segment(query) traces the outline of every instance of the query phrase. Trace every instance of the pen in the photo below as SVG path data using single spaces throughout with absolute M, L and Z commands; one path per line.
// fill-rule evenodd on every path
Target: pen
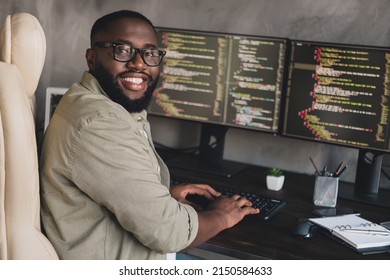
M 320 175 L 327 177 L 333 177 L 333 174 L 331 172 L 327 171 L 327 167 L 326 165 L 323 169 L 322 174 Z
M 327 174 L 327 166 L 324 166 L 322 173 L 322 176 L 326 176 Z
M 386 231 L 371 230 L 357 229 L 345 229 L 341 231 L 343 231 L 353 233 L 363 234 L 372 235 L 379 235 L 386 236 L 390 235 L 390 232 Z

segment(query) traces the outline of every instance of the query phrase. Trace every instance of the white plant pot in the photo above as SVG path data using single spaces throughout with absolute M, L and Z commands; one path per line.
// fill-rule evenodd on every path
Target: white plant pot
M 267 175 L 266 178 L 266 183 L 267 187 L 269 190 L 278 191 L 283 187 L 285 177 L 284 175 L 276 177 L 276 176 Z

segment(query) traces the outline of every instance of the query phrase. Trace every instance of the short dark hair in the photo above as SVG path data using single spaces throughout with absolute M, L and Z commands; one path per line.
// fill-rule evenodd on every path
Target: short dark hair
M 113 21 L 122 18 L 135 18 L 140 19 L 144 21 L 150 25 L 153 29 L 154 31 L 154 26 L 150 20 L 140 13 L 135 11 L 129 10 L 121 10 L 103 16 L 95 21 L 94 25 L 93 25 L 91 30 L 90 37 L 91 45 L 96 34 L 102 31 L 107 28 L 108 25 Z

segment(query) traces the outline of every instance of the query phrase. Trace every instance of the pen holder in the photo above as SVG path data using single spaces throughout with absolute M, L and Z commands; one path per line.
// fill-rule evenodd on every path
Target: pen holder
M 334 177 L 320 176 L 316 176 L 314 189 L 313 200 L 314 204 L 318 206 L 329 207 L 335 207 L 336 205 L 338 192 L 338 188 L 339 178 Z

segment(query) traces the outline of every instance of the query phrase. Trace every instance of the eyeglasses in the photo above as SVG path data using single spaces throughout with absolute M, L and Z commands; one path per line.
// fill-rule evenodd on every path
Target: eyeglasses
M 123 43 L 107 42 L 96 42 L 93 47 L 96 48 L 104 48 L 113 47 L 113 55 L 115 60 L 121 62 L 128 62 L 132 60 L 138 52 L 140 54 L 142 59 L 144 63 L 151 67 L 159 66 L 162 60 L 166 53 L 166 51 L 150 48 L 152 49 L 143 49 L 135 48 L 128 44 Z

